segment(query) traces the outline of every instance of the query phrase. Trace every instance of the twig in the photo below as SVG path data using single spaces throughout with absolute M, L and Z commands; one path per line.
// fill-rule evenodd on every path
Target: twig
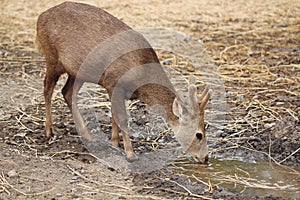
M 205 199 L 212 200 L 212 198 L 201 195 L 195 194 L 193 193 L 188 189 L 184 186 L 175 181 L 171 180 L 165 180 L 173 183 L 174 183 L 183 189 L 187 192 L 188 192 L 189 195 L 195 197 Z
M 40 192 L 32 193 L 26 193 L 16 188 L 12 185 L 6 180 L 4 175 L 2 171 L 1 177 L 0 175 L 1 182 L 2 182 L 18 193 L 23 195 L 26 196 L 38 196 L 43 194 L 48 193 L 54 190 L 56 188 L 54 187 L 48 190 Z
M 30 131 L 31 132 L 35 132 L 33 130 L 24 125 L 21 121 L 22 117 L 23 119 L 24 114 L 20 115 L 22 116 L 16 117 L 15 118 L 20 125 L 25 129 Z
M 94 183 L 99 186 L 103 186 L 116 187 L 128 190 L 130 190 L 130 188 L 124 186 L 112 184 L 107 184 L 105 183 L 101 184 L 101 183 L 91 179 L 87 178 L 72 168 L 68 165 L 67 164 L 67 168 L 75 174 L 84 180 L 89 182 Z
M 262 151 L 260 151 L 253 149 L 243 146 L 242 146 L 238 144 L 234 144 L 237 146 L 240 148 L 241 148 L 255 152 L 264 154 L 265 155 L 276 164 L 280 166 L 282 165 L 276 161 L 270 154 Z
M 33 116 L 28 114 L 23 111 L 18 107 L 14 108 L 19 112 L 26 116 L 26 117 L 36 120 L 41 121 L 45 121 L 43 119 L 36 117 Z
M 288 156 L 282 160 L 278 162 L 280 164 L 284 162 L 295 154 L 300 150 L 300 147 Z
M 209 183 L 205 183 L 207 182 L 201 180 L 198 178 L 193 174 L 192 173 L 192 177 L 199 182 L 207 186 L 208 186 L 208 190 L 211 194 L 213 191 L 213 186 L 210 181 L 210 180 L 209 178 Z

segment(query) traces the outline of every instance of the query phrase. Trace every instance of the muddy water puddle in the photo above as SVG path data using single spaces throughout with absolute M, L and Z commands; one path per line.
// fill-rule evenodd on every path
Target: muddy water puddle
M 211 186 L 220 186 L 224 188 L 229 192 L 238 193 L 251 196 L 256 195 L 262 197 L 271 195 L 275 197 L 279 197 L 297 199 L 300 197 L 300 167 L 293 167 L 281 166 L 264 161 L 254 162 L 255 163 L 244 162 L 240 160 L 212 159 L 211 158 L 208 165 L 198 165 L 186 159 L 172 161 L 170 164 L 171 168 L 180 170 L 191 177 L 207 185 L 208 191 Z
M 194 181 L 204 183 L 207 187 L 207 191 L 211 191 L 218 187 L 224 188 L 226 191 L 247 196 L 257 196 L 262 197 L 269 196 L 295 199 L 299 199 L 300 195 L 300 167 L 290 167 L 269 162 L 262 160 L 247 162 L 242 158 L 237 157 L 225 158 L 219 157 L 210 159 L 208 164 L 198 164 L 191 160 L 187 159 L 187 155 L 180 153 L 180 150 L 174 148 L 151 152 L 142 153 L 138 155 L 139 159 L 133 162 L 128 162 L 125 157 L 124 153 L 121 149 L 112 147 L 109 141 L 105 141 L 99 138 L 92 143 L 86 143 L 86 147 L 95 155 L 106 164 L 112 168 L 119 170 L 135 173 L 149 173 L 160 170 L 166 167 L 185 175 Z

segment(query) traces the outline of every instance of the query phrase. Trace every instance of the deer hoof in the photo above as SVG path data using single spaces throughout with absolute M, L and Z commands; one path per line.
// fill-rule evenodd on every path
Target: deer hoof
M 55 133 L 52 126 L 51 127 L 47 127 L 46 130 L 46 137 L 47 139 L 52 138 L 50 137 L 55 135 Z
M 133 162 L 139 160 L 138 156 L 134 153 L 132 152 L 133 153 L 128 153 L 126 157 L 127 161 L 129 162 Z

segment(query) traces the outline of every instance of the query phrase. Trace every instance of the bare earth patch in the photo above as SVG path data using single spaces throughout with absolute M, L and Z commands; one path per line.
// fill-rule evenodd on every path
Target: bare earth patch
M 200 67 L 206 72 L 198 76 L 198 86 L 203 87 L 211 69 L 215 69 L 223 84 L 224 98 L 228 107 L 224 112 L 214 113 L 218 102 L 212 100 L 210 116 L 214 115 L 223 116 L 214 121 L 207 120 L 208 134 L 210 142 L 211 157 L 227 156 L 232 157 L 238 154 L 246 159 L 262 159 L 275 163 L 299 167 L 300 157 L 300 48 L 300 5 L 296 0 L 244 1 L 196 1 L 192 0 L 154 1 L 129 0 L 123 1 L 97 1 L 91 0 L 86 2 L 103 8 L 134 28 L 156 27 L 167 27 L 190 36 L 187 40 L 201 43 L 211 58 L 208 64 Z M 53 115 L 57 136 L 49 141 L 44 138 L 44 116 L 43 83 L 45 64 L 43 56 L 34 49 L 36 19 L 41 12 L 61 2 L 57 0 L 53 1 L 30 1 L 0 0 L 1 9 L 0 28 L 0 131 L 0 199 L 170 199 L 216 198 L 229 199 L 259 199 L 256 195 L 247 195 L 232 193 L 216 184 L 200 180 L 180 170 L 173 170 L 167 167 L 147 173 L 130 173 L 115 169 L 91 154 L 76 133 L 71 115 L 60 92 L 65 80 L 61 79 L 53 97 Z M 156 135 L 140 135 L 134 138 L 134 148 L 138 153 L 151 152 L 164 148 L 165 144 L 175 142 L 172 134 L 166 127 L 162 129 L 155 127 Z M 90 91 L 97 95 L 91 101 L 101 117 L 97 120 L 92 117 L 89 125 L 93 127 L 98 125 L 109 138 L 110 128 L 110 120 L 108 97 L 103 89 L 99 88 Z M 158 51 L 158 55 L 163 65 L 181 72 L 184 76 L 198 73 L 190 61 L 166 51 Z M 133 117 L 136 122 L 131 125 L 137 130 L 149 127 L 149 120 L 144 105 L 139 103 L 132 106 Z M 82 92 L 82 102 L 90 98 L 90 94 Z M 267 194 L 268 198 L 280 198 Z M 296 177 L 300 172 L 294 172 Z

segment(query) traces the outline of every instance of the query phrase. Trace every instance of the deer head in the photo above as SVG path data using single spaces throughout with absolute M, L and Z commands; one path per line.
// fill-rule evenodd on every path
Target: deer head
M 197 94 L 197 89 L 195 83 L 195 76 L 191 76 L 189 81 L 188 92 L 187 98 L 183 100 L 181 97 L 177 96 L 173 103 L 173 112 L 179 119 L 179 124 L 175 130 L 175 136 L 178 141 L 184 149 L 186 151 L 192 154 L 193 158 L 197 161 L 203 163 L 208 160 L 208 149 L 205 130 L 204 119 L 204 111 L 210 97 L 210 93 L 207 87 L 199 97 Z

